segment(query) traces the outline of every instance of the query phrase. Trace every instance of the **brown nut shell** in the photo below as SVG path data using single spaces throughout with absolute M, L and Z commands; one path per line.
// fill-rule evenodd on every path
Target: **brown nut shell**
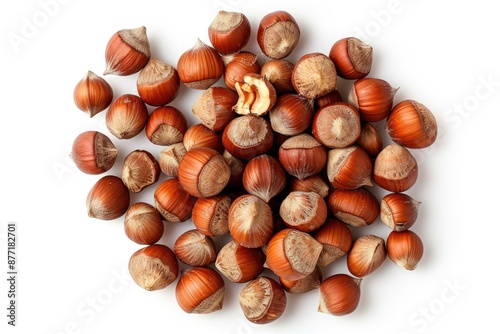
M 225 287 L 224 280 L 218 272 L 210 267 L 204 266 L 202 267 L 190 267 L 182 272 L 176 286 L 175 293 L 178 304 L 184 312 L 196 314 L 206 314 L 221 310 L 223 306 Z
M 272 278 L 264 276 L 261 276 L 249 282 L 240 290 L 239 297 L 239 303 L 245 316 L 250 322 L 258 324 L 267 324 L 277 320 L 284 312 L 286 308 L 286 295 L 282 286 Z
M 320 293 L 320 300 L 318 310 L 320 312 L 339 316 L 349 314 L 355 311 L 359 304 L 361 293 L 360 288 L 361 278 L 356 278 L 346 274 L 334 274 L 324 280 L 321 284 L 319 289 Z
M 319 257 L 323 248 L 321 243 L 317 241 L 309 234 L 293 228 L 284 228 L 273 235 L 268 244 L 266 253 L 267 257 L 267 264 L 270 270 L 280 277 L 289 280 L 297 280 L 305 277 L 314 271 Z
M 408 149 L 396 144 L 389 144 L 376 157 L 373 168 L 373 181 L 381 187 L 391 192 L 403 192 L 408 190 L 416 183 L 418 176 L 418 165 L 416 160 Z
M 177 259 L 170 248 L 161 244 L 154 244 L 142 248 L 136 251 L 130 258 L 128 265 L 129 272 L 133 280 L 141 287 L 146 290 L 151 291 L 163 289 L 172 283 L 178 277 L 179 269 Z
M 93 186 L 88 193 L 86 201 L 87 213 L 89 217 L 104 220 L 111 220 L 116 219 L 125 214 L 130 204 L 130 192 L 119 177 L 112 175 L 107 175 L 100 178 Z
M 85 131 L 76 137 L 73 143 L 70 155 L 71 158 L 79 170 L 87 174 L 101 174 L 111 169 L 115 164 L 118 154 L 118 150 L 110 139 L 105 135 L 97 131 Z
M 387 119 L 386 126 L 387 132 L 394 142 L 408 148 L 419 149 L 428 147 L 436 141 L 438 132 L 437 122 L 432 112 L 423 104 L 414 100 L 405 100 L 398 103 L 392 110 Z

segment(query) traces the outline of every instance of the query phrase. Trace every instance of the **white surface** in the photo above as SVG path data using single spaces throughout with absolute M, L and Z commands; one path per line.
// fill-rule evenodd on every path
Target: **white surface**
M 497 327 L 497 301 L 500 297 L 495 271 L 498 261 L 498 179 L 497 154 L 500 94 L 500 46 L 498 42 L 499 20 L 492 1 L 481 0 L 453 3 L 449 2 L 397 0 L 329 1 L 249 1 L 235 0 L 162 2 L 158 1 L 108 1 L 31 0 L 2 2 L 0 11 L 2 55 L 2 128 L 0 139 L 3 157 L 1 167 L 3 200 L 0 205 L 2 227 L 0 233 L 2 268 L 6 267 L 6 224 L 13 221 L 18 223 L 18 327 L 6 326 L 7 280 L 0 280 L 1 332 L 16 333 L 168 333 L 177 325 L 187 333 L 316 333 L 322 332 L 403 334 L 452 332 L 456 330 L 484 332 Z M 420 178 L 409 193 L 422 202 L 419 219 L 413 229 L 425 240 L 425 255 L 416 271 L 406 272 L 387 260 L 381 268 L 363 281 L 360 306 L 352 315 L 337 317 L 317 313 L 318 291 L 302 295 L 288 295 L 288 307 L 282 318 L 269 325 L 257 326 L 245 321 L 237 302 L 238 286 L 228 283 L 224 310 L 208 315 L 187 315 L 176 304 L 173 285 L 157 292 L 146 292 L 132 282 L 126 268 L 130 254 L 140 247 L 125 237 L 120 219 L 108 222 L 86 218 L 85 199 L 89 188 L 100 176 L 84 175 L 73 166 L 68 156 L 73 139 L 82 131 L 96 128 L 108 134 L 103 122 L 104 112 L 90 120 L 74 106 L 72 98 L 73 86 L 89 69 L 101 74 L 104 69 L 104 48 L 110 36 L 119 29 L 147 26 L 154 56 L 174 65 L 181 53 L 192 46 L 198 37 L 208 43 L 207 27 L 219 9 L 241 11 L 249 17 L 253 30 L 252 40 L 247 49 L 258 53 L 255 35 L 260 18 L 269 12 L 280 9 L 289 11 L 299 23 L 302 32 L 300 44 L 290 57 L 294 61 L 304 53 L 316 51 L 327 53 L 335 40 L 352 35 L 361 37 L 375 48 L 372 76 L 382 78 L 401 88 L 395 99 L 412 98 L 420 101 L 433 110 L 439 123 L 440 138 L 432 148 L 419 152 Z M 116 174 L 123 158 L 131 149 L 147 147 L 153 152 L 160 152 L 142 136 L 129 141 L 112 139 L 120 150 L 120 159 L 110 173 Z M 135 76 L 123 78 L 108 76 L 116 95 L 135 92 Z M 193 121 L 190 111 L 192 101 L 200 93 L 183 88 L 181 95 L 174 103 Z M 167 225 L 167 236 L 161 241 L 171 246 L 177 234 L 193 225 L 188 222 L 183 225 Z M 358 233 L 376 233 L 384 237 L 389 232 L 380 222 Z M 346 272 L 345 262 L 341 261 L 329 268 L 328 273 Z M 153 187 L 132 199 L 152 200 Z M 8 38 L 14 34 L 26 39 L 15 48 Z M 27 22 L 36 23 L 39 27 L 29 30 Z

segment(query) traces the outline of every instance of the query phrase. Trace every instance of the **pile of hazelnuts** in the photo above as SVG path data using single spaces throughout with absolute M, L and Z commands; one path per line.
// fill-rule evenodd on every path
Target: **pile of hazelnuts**
M 129 273 L 139 286 L 147 290 L 158 290 L 176 282 L 175 295 L 181 310 L 190 313 L 211 313 L 223 307 L 225 285 L 239 282 L 239 304 L 245 317 L 253 323 L 269 323 L 279 318 L 286 309 L 287 293 L 319 292 L 319 312 L 340 315 L 352 313 L 359 305 L 361 280 L 376 270 L 387 259 L 408 270 L 414 270 L 423 255 L 423 244 L 419 236 L 410 229 L 416 221 L 420 203 L 405 192 L 416 183 L 419 168 L 411 150 L 429 147 L 437 138 L 437 123 L 430 109 L 414 100 L 393 101 L 397 90 L 384 80 L 368 76 L 372 66 L 372 47 L 353 37 L 342 38 L 333 44 L 328 55 L 318 52 L 306 53 L 294 63 L 288 59 L 300 39 L 299 25 L 289 12 L 277 11 L 265 15 L 258 25 L 257 40 L 262 54 L 244 50 L 251 36 L 251 24 L 243 13 L 219 11 L 208 28 L 209 45 L 198 39 L 195 45 L 181 55 L 175 68 L 152 56 L 145 27 L 120 30 L 111 37 L 105 51 L 106 75 L 128 76 L 137 73 L 137 92 L 113 98 L 113 90 L 106 80 L 90 71 L 75 87 L 74 98 L 77 107 L 92 117 L 105 110 L 105 122 L 110 133 L 120 141 L 144 134 L 152 144 L 162 146 L 161 153 L 156 157 L 146 149 L 135 149 L 124 158 L 120 176 L 105 174 L 90 188 L 86 203 L 89 217 L 105 220 L 123 218 L 125 235 L 143 247 L 130 256 Z M 114 166 L 119 152 L 109 137 L 98 131 L 88 131 L 79 135 L 73 143 L 71 158 L 83 173 L 104 174 Z M 177 98 L 181 84 L 200 93 L 190 110 L 199 123 L 189 127 L 184 113 L 170 104 Z M 164 225 L 187 222 L 193 226 L 177 237 L 173 246 L 159 243 L 164 234 Z M 389 228 L 387 238 L 369 234 L 354 238 L 352 231 L 379 220 Z M 337 273 L 324 278 L 325 268 L 342 257 L 346 258 L 348 273 Z M 148 187 L 156 187 L 152 201 L 131 203 L 131 193 L 138 193 Z M 391 143 L 385 146 L 376 122 L 383 122 Z M 343 96 L 336 87 L 341 80 L 351 86 L 349 96 Z M 375 186 L 386 194 L 380 200 L 374 193 Z M 216 245 L 215 238 L 224 238 L 224 245 Z M 180 271 L 179 260 L 187 267 Z

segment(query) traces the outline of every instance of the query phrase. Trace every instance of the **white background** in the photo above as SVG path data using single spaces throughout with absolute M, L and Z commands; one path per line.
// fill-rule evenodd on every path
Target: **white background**
M 2 2 L 0 10 L 1 34 L 1 153 L 2 199 L 0 203 L 1 268 L 6 276 L 6 223 L 16 221 L 18 228 L 18 325 L 15 329 L 6 324 L 7 287 L 5 278 L 0 285 L 0 331 L 11 333 L 170 333 L 175 325 L 187 333 L 313 333 L 317 332 L 402 334 L 451 332 L 455 330 L 485 332 L 497 327 L 499 290 L 497 282 L 499 217 L 498 212 L 498 134 L 500 95 L 500 46 L 498 40 L 500 26 L 494 2 L 483 0 L 452 2 L 423 0 L 303 1 L 244 1 L 240 0 L 176 1 L 113 1 L 29 0 Z M 352 35 L 360 37 L 374 47 L 374 62 L 371 76 L 383 78 L 399 89 L 395 101 L 410 98 L 418 100 L 432 109 L 439 123 L 439 139 L 432 148 L 416 152 L 420 166 L 419 181 L 408 193 L 422 202 L 419 218 L 413 229 L 425 242 L 425 256 L 415 271 L 407 272 L 387 260 L 381 268 L 363 281 L 360 305 L 354 313 L 341 318 L 317 313 L 318 293 L 314 291 L 303 295 L 288 295 L 288 307 L 281 319 L 269 325 L 257 326 L 246 321 L 237 303 L 238 285 L 228 284 L 223 310 L 209 315 L 189 315 L 180 310 L 175 300 L 174 284 L 161 291 L 147 293 L 132 282 L 127 271 L 128 257 L 139 247 L 125 237 L 121 219 L 107 222 L 86 218 L 85 200 L 88 190 L 100 176 L 85 175 L 75 168 L 68 156 L 73 139 L 84 130 L 97 129 L 109 135 L 104 125 L 104 112 L 90 119 L 75 107 L 72 96 L 74 85 L 89 69 L 100 74 L 104 69 L 104 50 L 109 37 L 119 29 L 146 26 L 154 56 L 175 66 L 179 55 L 192 46 L 198 37 L 208 43 L 207 28 L 219 9 L 244 12 L 253 26 L 252 40 L 246 49 L 258 53 L 255 35 L 260 17 L 279 8 L 290 12 L 298 21 L 302 33 L 299 45 L 289 58 L 294 61 L 307 52 L 328 52 L 335 40 Z M 118 175 L 120 163 L 130 150 L 146 147 L 156 154 L 161 148 L 151 146 L 143 135 L 128 141 L 112 139 L 121 152 L 117 164 L 109 173 Z M 180 97 L 173 102 L 194 123 L 189 108 L 199 92 L 182 88 Z M 135 77 L 109 77 L 116 94 L 135 93 Z M 191 221 L 181 225 L 167 224 L 163 243 L 170 245 L 182 231 L 191 227 Z M 386 238 L 389 229 L 378 222 L 356 234 L 375 233 Z M 339 260 L 326 273 L 346 272 L 345 262 Z M 152 201 L 153 187 L 132 199 Z M 341 82 L 341 89 L 347 90 L 349 83 Z

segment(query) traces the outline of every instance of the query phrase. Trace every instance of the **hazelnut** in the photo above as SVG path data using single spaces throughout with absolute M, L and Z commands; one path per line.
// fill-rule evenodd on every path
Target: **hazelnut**
M 250 248 L 242 246 L 232 240 L 223 246 L 220 250 L 215 261 L 215 267 L 230 281 L 238 283 L 247 282 L 255 278 L 264 271 L 265 256 L 261 248 Z
M 307 98 L 314 99 L 327 94 L 336 89 L 337 81 L 337 75 L 334 63 L 328 56 L 318 52 L 314 52 L 303 55 L 297 62 L 292 73 L 292 83 L 297 93 Z
M 149 115 L 146 105 L 140 98 L 139 96 L 132 94 L 124 94 L 114 100 L 106 113 L 106 125 L 109 131 L 118 139 L 129 139 L 138 135 L 144 128 L 147 122 Z
M 272 109 L 269 112 L 269 118 L 272 129 L 276 132 L 287 136 L 291 136 L 300 134 L 306 131 L 309 127 L 311 125 L 314 114 L 314 100 L 306 98 L 297 94 L 283 94 L 278 97 L 276 102 Z
M 73 95 L 75 104 L 80 110 L 85 112 L 91 118 L 108 107 L 111 103 L 113 98 L 113 90 L 109 83 L 104 79 L 97 75 L 92 71 L 88 71 L 86 75 L 76 84 Z
M 154 193 L 155 207 L 166 221 L 176 223 L 183 222 L 190 219 L 193 207 L 197 198 L 189 194 L 181 185 L 178 178 L 170 178 L 159 184 Z
M 208 34 L 211 44 L 219 53 L 224 55 L 237 53 L 246 46 L 249 41 L 251 33 L 251 26 L 248 18 L 243 13 L 220 10 L 211 23 L 208 29 Z
M 293 191 L 288 194 L 282 202 L 279 209 L 279 214 L 286 226 L 294 228 L 304 232 L 310 232 L 315 230 L 322 226 L 326 220 L 328 211 L 325 200 L 317 192 L 311 192 Z
M 269 122 L 264 118 L 251 115 L 245 115 L 234 118 L 226 127 L 222 135 L 222 140 L 224 148 L 233 156 L 239 159 L 245 160 L 249 160 L 254 157 L 268 152 L 272 148 L 274 135 Z
M 320 295 L 320 300 L 318 310 L 320 312 L 337 316 L 349 314 L 353 312 L 358 307 L 361 295 L 360 290 L 361 278 L 356 278 L 346 274 L 335 274 L 325 279 L 321 284 L 319 289 Z
M 182 272 L 176 286 L 175 293 L 178 304 L 184 312 L 196 314 L 206 314 L 221 310 L 223 306 L 225 287 L 223 279 L 217 271 L 206 266 L 200 267 L 192 267 L 187 269 Z
M 152 111 L 147 121 L 145 130 L 147 138 L 154 144 L 157 145 L 165 146 L 177 143 L 182 141 L 187 130 L 187 121 L 184 115 L 177 108 L 170 106 L 160 106 Z
M 386 225 L 393 230 L 399 232 L 406 230 L 412 226 L 417 221 L 418 211 L 421 202 L 415 200 L 409 195 L 402 193 L 390 193 L 383 197 L 380 204 L 380 220 Z
M 87 174 L 101 174 L 111 169 L 115 163 L 118 155 L 118 150 L 109 138 L 105 135 L 97 131 L 86 131 L 76 137 L 73 143 L 70 155 L 71 158 L 79 170 Z
M 232 119 L 236 117 L 236 115 L 231 108 L 238 102 L 238 94 L 228 88 L 222 87 L 210 87 L 202 92 L 195 101 L 192 107 L 192 112 L 198 121 L 210 130 L 218 132 L 223 130 Z
M 380 208 L 378 200 L 370 191 L 363 187 L 349 190 L 343 189 L 334 189 L 329 196 L 327 202 L 328 207 L 333 215 L 347 224 L 354 227 L 358 227 L 370 225 L 376 220 L 379 214 Z
M 252 158 L 246 165 L 243 174 L 242 182 L 245 189 L 249 194 L 256 195 L 267 203 L 272 198 L 280 193 L 285 188 L 286 180 L 286 174 L 278 160 L 266 154 L 265 154 Z
M 395 143 L 409 148 L 418 149 L 427 147 L 433 144 L 437 138 L 437 122 L 431 111 L 421 103 L 413 100 L 405 100 L 398 103 L 392 110 L 387 118 L 386 127 L 388 133 Z
M 317 263 L 319 267 L 325 267 L 347 254 L 351 249 L 353 241 L 353 237 L 351 232 L 346 223 L 332 217 L 328 217 L 325 222 L 320 228 L 313 232 L 312 236 L 323 245 L 323 248 Z
M 129 207 L 125 214 L 124 223 L 124 230 L 127 237 L 136 243 L 144 245 L 151 245 L 157 243 L 163 235 L 164 231 L 164 225 L 160 213 L 150 204 L 143 202 L 136 202 Z
M 271 59 L 262 65 L 260 73 L 263 76 L 275 87 L 277 93 L 282 94 L 291 93 L 295 93 L 295 89 L 292 82 L 292 75 L 295 64 L 290 61 L 286 59 Z
M 327 175 L 330 182 L 334 187 L 342 189 L 355 189 L 364 186 L 372 186 L 371 176 L 372 178 L 373 165 L 372 160 L 364 150 L 358 146 L 353 145 L 346 148 L 339 148 L 328 150 L 327 167 Z
M 264 201 L 255 195 L 245 194 L 236 198 L 232 203 L 229 209 L 228 216 L 228 222 L 229 232 L 234 241 L 245 247 L 252 248 L 261 247 L 267 243 L 271 237 L 274 231 L 273 214 L 270 206 Z
M 272 278 L 264 276 L 261 276 L 249 282 L 240 290 L 239 297 L 239 304 L 245 316 L 250 322 L 258 324 L 265 324 L 270 323 L 278 319 L 284 312 L 286 308 L 286 295 L 282 286 Z
M 345 79 L 360 79 L 368 75 L 371 70 L 373 48 L 355 37 L 347 37 L 341 39 L 334 43 L 330 51 L 329 56 L 335 64 L 339 76 Z
M 224 189 L 228 182 L 230 177 L 230 169 L 228 164 L 221 154 L 213 149 L 206 147 L 194 147 L 187 151 L 183 158 L 180 162 L 178 170 L 178 179 L 183 188 L 191 195 L 197 197 L 210 197 L 218 194 Z
M 181 82 L 186 86 L 193 89 L 206 89 L 213 85 L 222 77 L 224 70 L 224 64 L 222 59 L 218 52 L 212 47 L 204 43 L 199 38 L 193 47 L 183 53 L 180 57 L 177 64 L 177 69 Z
M 112 74 L 122 76 L 130 75 L 138 72 L 145 67 L 151 56 L 149 41 L 147 35 L 146 28 L 144 26 L 136 28 L 120 30 L 113 34 L 109 40 L 105 52 L 106 68 L 103 75 Z
M 423 255 L 424 248 L 423 243 L 419 236 L 414 231 L 409 230 L 398 232 L 392 231 L 387 238 L 386 244 L 388 257 L 399 266 L 408 270 L 414 270 L 421 259 Z
M 347 256 L 347 267 L 351 274 L 358 277 L 363 277 L 373 273 L 376 269 L 380 267 L 386 258 L 386 251 L 384 239 L 374 235 L 364 235 L 355 240 Z
M 137 91 L 142 100 L 146 103 L 152 106 L 163 106 L 173 101 L 178 96 L 180 85 L 180 79 L 177 71 L 174 67 L 155 58 L 151 58 L 146 65 L 141 71 L 137 79 Z
M 288 280 L 296 280 L 301 279 L 312 273 L 315 269 L 317 262 L 322 250 L 322 244 L 317 241 L 309 234 L 293 228 L 284 228 L 273 235 L 268 244 L 266 253 L 267 257 L 267 264 L 268 268 L 281 278 Z
M 276 11 L 267 14 L 261 19 L 257 33 L 257 42 L 262 52 L 268 57 L 272 59 L 281 59 L 286 57 L 294 50 L 300 38 L 300 30 L 296 21 L 292 15 L 285 11 Z
M 214 262 L 216 258 L 216 254 L 215 245 L 213 240 L 196 229 L 192 229 L 182 233 L 175 241 L 173 248 L 174 253 L 180 261 L 190 266 L 205 266 Z
M 373 181 L 382 188 L 391 192 L 403 192 L 411 188 L 416 183 L 418 176 L 418 167 L 416 159 L 413 156 L 408 149 L 396 144 L 390 144 L 383 149 L 376 157 L 373 168 Z
M 177 278 L 179 271 L 178 262 L 172 250 L 167 246 L 159 244 L 153 244 L 140 249 L 133 253 L 129 260 L 128 267 L 130 274 L 135 283 L 144 289 L 150 291 L 160 290 L 165 288 L 173 282 Z
M 229 209 L 233 200 L 230 195 L 224 193 L 207 198 L 198 198 L 193 208 L 192 215 L 192 220 L 197 229 L 202 233 L 208 236 L 218 236 L 223 235 L 229 232 L 228 221 L 228 215 Z
M 219 153 L 223 152 L 224 148 L 222 144 L 222 134 L 214 131 L 210 129 L 202 123 L 198 123 L 193 125 L 186 130 L 183 137 L 184 148 L 188 151 L 196 147 L 211 148 Z
M 376 78 L 363 78 L 355 81 L 348 96 L 349 103 L 355 106 L 359 111 L 362 120 L 368 122 L 375 122 L 380 121 L 386 118 L 392 109 L 394 97 L 399 88 L 393 88 L 387 81 Z
M 155 183 L 159 180 L 160 172 L 161 172 L 159 164 L 155 158 L 150 152 L 143 150 L 135 150 L 128 154 L 123 163 L 121 176 L 124 183 L 130 191 L 135 193 L 139 192 Z
M 125 214 L 130 204 L 130 194 L 128 189 L 119 177 L 112 175 L 107 175 L 102 177 L 93 185 L 88 194 L 86 199 L 87 213 L 89 217 L 104 220 L 111 220 L 116 219 Z
M 359 112 L 350 104 L 343 102 L 335 102 L 322 107 L 316 112 L 312 121 L 312 134 L 320 143 L 330 148 L 344 148 L 353 145 L 359 137 L 361 132 L 361 122 Z
M 323 170 L 327 162 L 327 153 L 325 148 L 312 136 L 306 133 L 303 133 L 289 138 L 281 145 L 278 151 L 278 157 L 281 164 L 287 173 L 301 180 L 302 180 L 319 173 Z

